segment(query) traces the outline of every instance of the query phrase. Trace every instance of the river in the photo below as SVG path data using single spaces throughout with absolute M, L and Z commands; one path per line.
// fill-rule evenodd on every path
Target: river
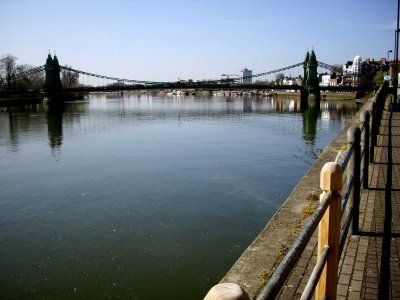
M 125 93 L 92 94 L 84 100 L 66 103 L 63 107 L 44 104 L 0 107 L 0 295 L 5 299 L 202 299 L 212 285 L 217 283 L 286 199 L 323 147 L 329 143 L 356 111 L 354 101 L 322 100 L 320 112 L 313 107 L 301 112 L 299 100 L 290 98 L 173 96 L 163 97 L 123 92 Z

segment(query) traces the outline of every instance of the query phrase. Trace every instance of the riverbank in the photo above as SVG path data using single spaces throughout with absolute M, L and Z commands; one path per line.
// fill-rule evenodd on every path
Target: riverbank
M 303 177 L 282 206 L 278 210 L 270 220 L 265 227 L 223 278 L 220 282 L 227 282 L 238 283 L 247 292 L 251 299 L 255 297 L 268 280 L 271 275 L 295 240 L 315 208 L 318 204 L 319 196 L 321 192 L 319 186 L 320 172 L 324 164 L 330 161 L 334 161 L 339 152 L 347 145 L 347 131 L 349 127 L 359 121 L 360 110 L 346 125 L 343 129 L 322 152 L 319 157 Z
M 22 94 L 18 93 L 19 94 L 13 93 L 1 93 L 0 96 L 0 106 L 15 105 L 19 105 L 36 104 L 41 103 L 43 100 L 43 95 L 40 93 L 31 93 L 27 92 Z
M 164 90 L 149 92 L 161 96 L 187 95 L 202 96 L 210 96 L 233 97 L 248 96 L 277 97 L 283 97 L 300 98 L 300 91 L 272 90 L 238 90 L 232 89 L 222 90 L 208 90 Z M 321 92 L 321 100 L 328 98 L 330 99 L 347 100 L 356 100 L 357 92 Z
M 174 92 L 166 90 L 158 91 L 143 90 L 141 91 L 128 91 L 118 92 L 119 93 L 131 94 L 130 93 L 141 95 L 146 94 L 150 94 L 158 96 L 177 96 L 189 94 L 194 96 L 203 97 L 211 96 L 215 95 L 223 97 L 236 97 L 249 96 L 272 97 L 283 97 L 300 98 L 300 92 L 280 91 L 273 91 L 269 92 L 257 90 L 240 91 L 236 90 L 221 90 L 217 91 L 205 90 L 197 90 L 186 93 L 185 91 L 176 91 Z M 2 92 L 0 95 L 0 106 L 15 105 L 37 104 L 43 102 L 43 94 L 35 92 L 36 93 L 12 93 Z M 342 93 L 321 93 L 321 100 L 327 99 L 344 100 L 356 100 L 356 92 L 344 92 Z M 82 100 L 84 97 L 84 93 L 79 93 L 75 94 L 67 94 L 72 98 L 67 100 L 77 99 Z M 105 92 L 114 94 L 117 92 L 111 92 Z M 99 94 L 98 92 L 94 92 L 95 94 Z

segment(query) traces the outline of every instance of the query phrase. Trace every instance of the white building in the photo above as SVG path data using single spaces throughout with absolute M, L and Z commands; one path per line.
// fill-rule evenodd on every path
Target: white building
M 359 75 L 361 74 L 362 66 L 362 60 L 360 56 L 358 55 L 354 58 L 353 63 L 353 74 Z
M 359 75 L 361 74 L 362 60 L 362 59 L 358 54 L 354 57 L 353 61 L 349 61 L 343 65 L 343 74 L 346 75 L 350 74 L 351 75 Z
M 295 85 L 296 83 L 296 79 L 285 77 L 284 77 L 282 81 L 282 85 L 288 85 L 286 86 Z
M 240 74 L 242 79 L 241 80 L 242 83 L 247 84 L 251 84 L 252 82 L 252 70 L 247 70 L 249 69 L 246 68 L 242 69 Z
M 354 57 L 353 61 L 349 61 L 345 64 L 343 66 L 343 79 L 342 84 L 345 86 L 357 86 L 360 82 L 361 75 L 362 71 L 362 59 L 358 54 Z
M 321 79 L 320 86 L 326 86 L 324 87 L 330 86 L 331 76 L 330 74 L 323 74 L 325 75 L 321 75 Z

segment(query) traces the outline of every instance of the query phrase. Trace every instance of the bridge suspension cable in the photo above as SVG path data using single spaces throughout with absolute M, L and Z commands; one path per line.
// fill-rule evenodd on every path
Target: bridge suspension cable
M 45 66 L 43 64 L 42 66 L 34 67 L 30 69 L 17 73 L 13 76 L 13 79 L 18 80 L 27 76 L 29 76 L 37 73 L 42 72 L 45 70 Z
M 255 78 L 262 76 L 268 75 L 281 72 L 286 70 L 295 68 L 303 65 L 304 63 L 302 62 L 300 63 L 299 63 L 289 66 L 274 70 L 257 74 L 251 76 Z
M 331 70 L 331 71 L 342 72 L 342 68 L 331 65 L 318 61 L 317 60 L 318 66 L 319 67 Z
M 86 72 L 75 69 L 65 66 L 60 66 L 61 69 L 89 76 L 104 79 L 116 81 L 121 82 L 127 82 L 135 84 L 150 85 L 157 85 L 168 84 L 168 82 L 158 82 L 148 81 L 136 80 L 121 78 L 113 77 L 102 75 Z
M 281 72 L 298 67 L 304 65 L 304 63 L 302 62 L 296 64 L 281 68 L 270 71 L 265 72 L 256 74 L 250 76 L 246 76 L 242 77 L 231 78 L 232 81 L 239 81 L 252 78 L 257 78 L 263 76 L 265 76 Z
M 304 62 L 300 62 L 300 63 L 295 64 L 285 67 L 261 73 L 256 74 L 249 76 L 242 77 L 230 78 L 234 81 L 239 81 L 245 79 L 255 78 L 272 74 L 281 72 L 298 67 L 303 66 L 304 66 Z M 318 67 L 319 67 L 333 71 L 340 72 L 342 72 L 342 68 L 334 66 L 329 64 L 318 61 L 317 60 Z

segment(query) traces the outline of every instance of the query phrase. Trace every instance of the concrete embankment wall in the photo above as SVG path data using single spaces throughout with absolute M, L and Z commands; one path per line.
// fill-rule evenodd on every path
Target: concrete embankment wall
M 367 102 L 348 123 L 345 127 L 322 152 L 320 156 L 306 173 L 288 198 L 271 219 L 266 226 L 222 279 L 221 282 L 230 282 L 239 284 L 249 295 L 251 299 L 256 295 L 265 282 L 265 276 L 268 276 L 279 263 L 301 231 L 308 218 L 302 217 L 305 207 L 309 204 L 311 195 L 318 195 L 322 192 L 319 187 L 320 171 L 326 162 L 334 161 L 338 153 L 347 143 L 347 131 L 350 126 L 359 124 L 360 115 L 360 111 L 366 108 Z

